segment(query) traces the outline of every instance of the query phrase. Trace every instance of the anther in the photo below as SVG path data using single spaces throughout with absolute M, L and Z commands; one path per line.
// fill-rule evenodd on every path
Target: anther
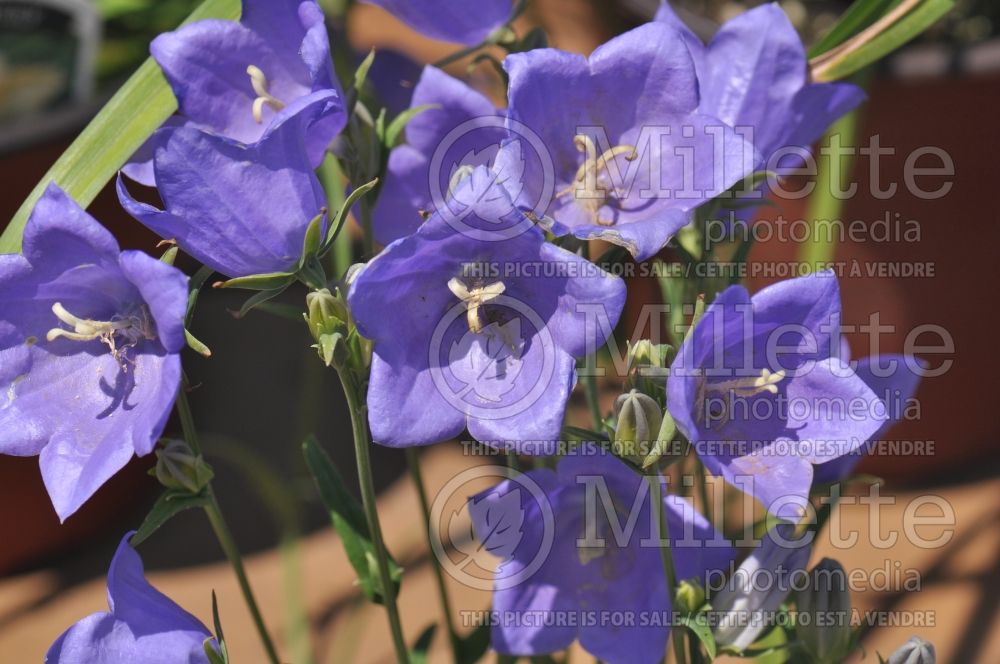
M 477 334 L 484 328 L 479 312 L 479 307 L 503 294 L 505 290 L 505 285 L 501 280 L 485 286 L 469 289 L 459 278 L 452 278 L 447 284 L 450 291 L 466 305 L 467 320 L 470 331 Z
M 249 65 L 246 70 L 250 78 L 252 87 L 257 96 L 253 102 L 252 107 L 252 113 L 254 120 L 258 123 L 263 123 L 263 106 L 268 104 L 274 111 L 279 111 L 285 107 L 285 103 L 270 94 L 268 81 L 262 70 L 254 65 Z

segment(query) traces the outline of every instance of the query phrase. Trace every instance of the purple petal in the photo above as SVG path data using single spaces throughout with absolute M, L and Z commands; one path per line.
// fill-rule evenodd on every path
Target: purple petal
M 144 253 L 136 251 L 126 251 L 121 254 L 120 263 L 123 274 L 138 290 L 149 309 L 156 327 L 158 341 L 169 353 L 179 353 L 186 345 L 184 325 L 188 301 L 188 279 L 182 272 Z
M 508 0 L 481 0 L 472 11 L 465 0 L 362 0 L 367 4 L 377 5 L 388 11 L 413 29 L 433 39 L 469 45 L 474 45 L 483 41 L 506 22 L 512 13 L 512 2 Z

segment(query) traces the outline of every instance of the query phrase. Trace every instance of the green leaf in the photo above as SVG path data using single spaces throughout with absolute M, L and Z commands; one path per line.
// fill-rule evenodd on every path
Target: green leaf
M 411 664 L 428 664 L 428 660 L 429 648 L 438 625 L 436 624 L 431 624 L 424 630 L 415 642 L 410 654 L 410 660 Z
M 954 0 L 926 0 L 889 27 L 866 43 L 857 48 L 815 64 L 813 68 L 813 77 L 819 82 L 840 80 L 856 72 L 883 57 L 918 36 L 954 7 Z
M 202 507 L 208 504 L 208 497 L 204 494 L 193 495 L 188 493 L 171 490 L 166 490 L 156 501 L 137 532 L 131 539 L 131 545 L 138 546 L 172 517 L 181 512 L 191 508 Z
M 368 599 L 377 603 L 383 603 L 379 577 L 376 571 L 374 548 L 362 508 L 355 497 L 346 488 L 343 479 L 330 459 L 314 437 L 310 436 L 303 444 L 305 460 L 319 491 L 323 503 L 330 513 L 333 525 L 342 541 L 349 560 L 357 575 L 363 592 Z M 401 569 L 390 557 L 389 564 L 391 577 L 397 586 L 402 573 Z
M 685 626 L 698 637 L 707 652 L 710 662 L 714 660 L 717 655 L 717 646 L 711 629 L 704 617 L 704 614 L 699 614 L 695 616 L 686 616 L 679 619 L 679 624 Z
M 213 269 L 207 266 L 203 266 L 196 271 L 196 274 L 189 279 L 189 291 L 187 311 L 185 322 L 185 327 L 190 327 L 192 322 L 195 309 L 198 300 L 205 283 L 214 273 Z
M 383 143 L 387 148 L 392 149 L 398 145 L 404 129 L 412 119 L 421 113 L 431 109 L 440 108 L 440 104 L 425 104 L 409 108 L 402 112 L 393 119 L 385 130 L 385 134 L 383 138 Z
M 809 58 L 815 58 L 837 46 L 867 27 L 884 14 L 891 7 L 901 0 L 855 0 L 840 17 L 835 25 L 816 43 L 808 51 Z
M 342 229 L 353 205 L 363 196 L 375 188 L 380 181 L 376 178 L 354 189 L 348 197 L 337 213 L 335 218 L 328 228 L 327 237 L 320 252 L 321 256 L 325 255 L 327 251 L 331 248 Z
M 212 356 L 212 352 L 209 347 L 198 339 L 189 331 L 185 328 L 185 336 L 188 347 L 204 357 L 208 358 Z
M 373 47 L 355 71 L 353 86 L 355 90 L 360 90 L 367 79 L 367 76 L 376 56 L 376 51 Z
M 457 664 L 474 664 L 479 661 L 490 647 L 491 629 L 489 623 L 484 621 L 484 623 L 480 625 L 471 633 L 467 636 L 461 639 L 458 644 L 458 660 Z
M 16 213 L 0 238 L 0 253 L 14 253 L 20 250 L 23 228 L 34 206 L 50 182 L 55 182 L 85 209 L 105 185 L 131 156 L 177 107 L 175 97 L 154 60 L 148 58 L 104 107 L 42 178 Z M 237 19 L 240 15 L 240 0 L 206 0 L 189 15 L 185 23 L 207 18 Z
M 235 278 L 222 282 L 217 282 L 213 287 L 225 289 L 235 288 L 240 289 L 264 291 L 268 291 L 289 286 L 296 280 L 296 274 L 291 272 L 275 272 L 273 273 L 264 273 Z
M 262 291 L 255 294 L 246 301 L 238 311 L 230 311 L 236 319 L 242 319 L 257 307 L 282 294 L 288 287 L 282 287 L 277 289 L 266 291 Z
M 304 237 L 302 257 L 300 260 L 300 266 L 309 258 L 315 256 L 318 252 L 321 246 L 323 222 L 326 216 L 326 211 L 324 210 L 311 220 Z
M 213 622 L 215 630 L 216 639 L 219 645 L 219 649 L 223 660 L 226 664 L 229 662 L 228 650 L 221 622 L 216 593 L 213 588 L 212 593 L 212 604 Z

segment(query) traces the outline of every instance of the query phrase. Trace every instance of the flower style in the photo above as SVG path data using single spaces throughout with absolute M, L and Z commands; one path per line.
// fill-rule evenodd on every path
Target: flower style
M 798 521 L 805 513 L 814 465 L 824 463 L 855 450 L 881 427 L 886 418 L 884 402 L 839 357 L 840 295 L 836 277 L 828 271 L 774 284 L 751 297 L 743 287 L 733 286 L 722 292 L 705 312 L 673 362 L 667 384 L 667 406 L 680 431 L 689 439 L 709 471 L 755 496 L 778 517 Z
M 495 31 L 507 23 L 513 12 L 513 3 L 509 0 L 480 0 L 472 8 L 466 0 L 361 0 L 367 4 L 377 5 L 389 12 L 415 30 L 434 39 L 468 45 L 475 45 L 483 42 Z
M 575 381 L 575 361 L 604 344 L 603 330 L 614 326 L 624 304 L 625 283 L 577 256 L 545 242 L 540 231 L 514 209 L 505 189 L 493 181 L 494 173 L 481 166 L 460 184 L 455 200 L 470 201 L 463 223 L 480 233 L 459 232 L 440 214 L 435 214 L 412 235 L 392 243 L 354 278 L 347 298 L 360 333 L 375 342 L 368 398 L 369 419 L 374 440 L 393 447 L 436 443 L 456 436 L 466 427 L 477 440 L 498 445 L 511 445 L 521 453 L 540 453 L 560 435 L 566 401 Z
M 327 112 L 329 104 L 336 104 L 335 92 L 311 96 L 309 103 L 297 113 L 272 123 L 259 142 L 249 146 L 189 127 L 162 128 L 154 159 L 157 186 L 165 211 L 132 199 L 121 176 L 116 184 L 120 202 L 131 215 L 165 239 L 174 239 L 185 252 L 230 278 L 291 269 L 302 255 L 304 237 L 310 221 L 320 214 L 326 204 L 324 193 L 304 151 L 302 129 Z
M 34 209 L 25 229 L 22 255 L 0 255 L 0 453 L 21 456 L 38 455 L 42 478 L 61 521 L 70 516 L 134 455 L 149 454 L 163 431 L 179 388 L 181 372 L 179 352 L 185 345 L 184 320 L 187 304 L 187 278 L 180 271 L 139 251 L 121 251 L 113 236 L 54 184 L 50 184 Z
M 426 66 L 414 90 L 410 107 L 431 106 L 411 119 L 405 130 L 407 142 L 393 149 L 389 158 L 387 175 L 373 215 L 373 229 L 376 240 L 384 245 L 414 232 L 422 222 L 420 212 L 439 210 L 451 189 L 452 182 L 460 168 L 485 164 L 506 134 L 501 113 L 486 97 L 463 82 L 432 66 Z
M 575 638 L 593 656 L 610 663 L 656 663 L 663 659 L 669 636 L 671 603 L 656 534 L 656 514 L 651 511 L 648 482 L 608 452 L 588 443 L 560 461 L 556 469 L 535 469 L 525 475 L 543 490 L 553 518 L 544 519 L 541 506 L 530 492 L 521 490 L 517 478 L 507 480 L 471 500 L 470 509 L 477 538 L 488 549 L 495 535 L 489 508 L 524 510 L 521 537 L 497 570 L 505 578 L 520 581 L 510 587 L 498 585 L 493 596 L 493 610 L 500 618 L 492 627 L 492 648 L 503 654 L 540 655 L 566 648 Z M 668 496 L 663 499 L 677 579 L 681 581 L 696 579 L 704 587 L 708 576 L 724 575 L 736 553 L 684 497 Z M 547 539 L 545 529 L 550 528 L 551 547 L 537 571 L 520 579 Z M 589 617 L 591 613 L 631 616 L 631 626 Z M 519 493 L 519 502 L 504 499 Z
M 305 144 L 311 165 L 318 166 L 330 143 L 346 125 L 347 115 L 333 70 L 328 37 L 321 8 L 315 0 L 244 0 L 241 22 L 210 19 L 197 22 L 157 37 L 150 46 L 151 54 L 162 69 L 178 101 L 179 115 L 169 120 L 166 126 L 189 126 L 207 131 L 247 144 L 252 144 L 263 138 L 270 128 L 310 105 L 311 98 L 318 94 L 329 100 L 328 113 L 313 116 L 302 128 L 306 133 Z M 162 136 L 155 133 L 124 169 L 129 177 L 148 186 L 154 186 L 155 174 L 151 161 Z
M 680 31 L 693 58 L 701 94 L 700 111 L 741 130 L 749 126 L 753 131 L 751 139 L 761 158 L 756 167 L 779 170 L 779 166 L 798 166 L 803 152 L 811 146 L 835 120 L 861 103 L 866 97 L 861 89 L 849 83 L 810 83 L 808 59 L 800 37 L 784 12 L 777 3 L 761 5 L 743 13 L 723 25 L 707 46 L 674 13 L 668 2 L 663 2 L 655 20 Z M 795 160 L 769 164 L 771 157 L 784 148 L 790 148 Z
M 698 83 L 690 54 L 675 31 L 661 23 L 649 23 L 603 44 L 588 58 L 550 48 L 509 55 L 503 64 L 510 76 L 509 113 L 512 120 L 522 122 L 539 136 L 548 149 L 554 169 L 555 186 L 547 212 L 555 221 L 556 234 L 572 233 L 581 238 L 600 238 L 627 248 L 639 261 L 653 256 L 691 218 L 690 211 L 749 174 L 756 159 L 751 147 L 728 126 L 716 118 L 698 112 Z M 546 179 L 533 161 L 528 163 L 524 178 L 529 206 L 546 198 L 536 190 Z
M 916 358 L 894 354 L 888 354 L 860 359 L 854 368 L 856 373 L 886 405 L 887 418 L 873 436 L 872 440 L 877 440 L 902 419 L 908 404 L 919 386 L 922 373 L 919 369 L 919 362 Z M 848 477 L 862 460 L 868 446 L 864 446 L 833 460 L 817 465 L 814 469 L 813 483 L 817 484 L 842 481 Z M 845 362 L 850 361 L 849 349 L 846 343 L 842 345 L 841 360 Z
M 129 532 L 122 540 L 110 564 L 107 582 L 109 611 L 92 614 L 73 625 L 54 642 L 46 655 L 45 664 L 131 664 L 138 661 L 147 664 L 208 664 L 209 660 L 204 650 L 206 641 L 214 637 L 200 621 L 150 585 L 145 578 L 142 560 L 129 541 L 133 533 Z
M 774 624 L 773 614 L 798 582 L 795 576 L 804 574 L 811 552 L 811 540 L 794 536 L 794 528 L 784 523 L 774 528 L 763 537 L 761 543 L 741 564 L 727 580 L 725 586 L 711 597 L 713 610 L 719 614 L 714 634 L 719 646 L 734 646 L 738 651 L 748 648 L 768 626 Z

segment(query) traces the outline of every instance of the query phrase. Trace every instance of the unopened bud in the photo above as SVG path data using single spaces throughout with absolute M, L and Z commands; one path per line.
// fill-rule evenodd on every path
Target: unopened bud
M 912 637 L 888 658 L 887 664 L 936 664 L 936 655 L 934 646 L 930 643 L 916 636 Z
M 676 591 L 676 602 L 677 610 L 683 614 L 691 615 L 698 612 L 705 603 L 706 599 L 706 593 L 700 582 L 696 579 L 681 582 Z
M 632 390 L 628 393 L 620 395 L 615 402 L 617 421 L 613 445 L 615 453 L 640 465 L 648 454 L 660 430 L 663 416 L 660 406 L 654 399 L 636 390 Z
M 809 572 L 805 587 L 796 593 L 796 633 L 803 644 L 819 663 L 839 662 L 846 658 L 850 649 L 851 637 L 851 600 L 844 568 L 835 560 L 824 558 Z
M 186 442 L 179 440 L 168 440 L 164 446 L 156 450 L 157 462 L 154 473 L 160 483 L 167 488 L 194 494 L 198 494 L 210 483 L 214 476 L 214 472 L 201 456 L 194 454 Z
M 346 303 L 339 293 L 335 295 L 327 289 L 319 289 L 309 293 L 306 298 L 308 312 L 305 316 L 306 322 L 315 341 L 315 348 L 327 367 L 342 363 L 346 356 L 346 348 L 343 340 L 348 329 L 349 313 Z

